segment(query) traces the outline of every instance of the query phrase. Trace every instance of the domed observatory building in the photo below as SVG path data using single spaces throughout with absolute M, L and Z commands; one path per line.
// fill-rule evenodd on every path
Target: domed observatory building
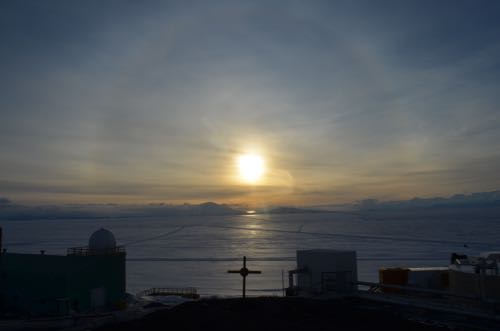
M 108 230 L 101 228 L 93 233 L 89 239 L 88 246 L 82 247 L 69 248 L 67 255 L 74 266 L 70 281 L 72 292 L 77 294 L 76 309 L 79 305 L 86 310 L 96 311 L 119 306 L 123 303 L 125 296 L 125 288 L 126 284 L 125 273 L 125 251 L 124 247 L 116 245 L 116 241 L 113 233 Z
M 38 254 L 22 254 L 2 251 L 0 255 L 0 307 L 5 311 L 15 311 L 38 315 L 63 315 L 73 312 L 82 312 L 113 310 L 125 307 L 125 290 L 126 286 L 125 267 L 125 249 L 121 246 L 117 246 L 114 235 L 110 231 L 101 228 L 93 233 L 89 239 L 88 246 L 69 248 L 66 255 L 49 255 L 42 251 Z
M 89 251 L 95 254 L 112 254 L 116 253 L 116 241 L 114 235 L 108 230 L 101 228 L 93 233 L 89 239 L 88 247 Z
M 68 255 L 84 255 L 88 256 L 107 255 L 113 255 L 117 254 L 124 253 L 123 247 L 116 245 L 116 241 L 114 236 L 112 232 L 106 229 L 102 228 L 93 233 L 90 237 L 88 242 L 88 246 L 80 247 L 68 248 Z

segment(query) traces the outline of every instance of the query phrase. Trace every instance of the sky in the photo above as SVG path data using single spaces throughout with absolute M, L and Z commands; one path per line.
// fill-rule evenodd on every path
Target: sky
M 497 190 L 500 183 L 500 2 L 491 0 L 343 1 L 21 1 L 0 1 L 0 198 L 27 203 L 175 203 L 213 201 L 224 203 L 305 205 L 349 202 L 367 198 L 400 199 Z M 260 155 L 266 164 L 263 176 L 256 183 L 244 183 L 238 174 L 237 156 L 248 153 Z

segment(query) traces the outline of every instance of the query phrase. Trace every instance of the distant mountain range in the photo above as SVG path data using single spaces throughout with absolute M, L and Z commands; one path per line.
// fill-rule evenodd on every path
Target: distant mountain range
M 180 205 L 162 204 L 132 205 L 106 204 L 97 204 L 53 205 L 31 206 L 16 204 L 5 199 L 0 202 L 0 219 L 59 219 L 92 218 L 147 217 L 178 216 L 186 216 L 203 215 L 207 216 L 218 215 L 232 215 L 243 214 L 247 212 L 229 206 L 208 202 L 200 204 L 184 204 Z
M 324 211 L 312 209 L 313 208 L 307 208 L 287 207 L 277 207 L 275 208 L 269 209 L 265 209 L 257 210 L 257 213 L 266 214 L 294 214 L 313 213 L 319 213 L 324 212 Z
M 353 209 L 360 210 L 396 209 L 424 209 L 435 208 L 475 208 L 480 207 L 484 208 L 491 207 L 500 207 L 500 191 L 493 191 L 489 192 L 479 192 L 466 195 L 464 194 L 457 194 L 447 198 L 440 197 L 428 198 L 414 198 L 410 200 L 388 201 L 379 201 L 375 199 L 365 199 L 352 204 Z
M 87 204 L 30 206 L 15 203 L 6 198 L 0 197 L 0 220 L 15 219 L 64 219 L 87 218 L 151 217 L 174 216 L 208 216 L 241 215 L 247 214 L 247 210 L 241 207 L 209 202 L 198 204 L 183 204 L 179 205 L 165 204 L 130 205 L 110 204 Z M 430 198 L 416 198 L 409 200 L 381 201 L 374 199 L 364 199 L 351 204 L 327 205 L 299 208 L 291 206 L 279 206 L 254 211 L 259 214 L 293 214 L 354 211 L 361 212 L 396 212 L 444 210 L 465 211 L 471 212 L 472 210 L 493 211 L 496 216 L 500 210 L 500 190 L 491 192 L 479 192 L 466 195 L 462 194 L 457 194 L 447 198 L 440 197 Z

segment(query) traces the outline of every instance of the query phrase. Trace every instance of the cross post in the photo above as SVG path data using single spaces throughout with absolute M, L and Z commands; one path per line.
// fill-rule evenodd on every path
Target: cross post
M 246 266 L 246 256 L 244 256 L 243 259 L 243 266 L 241 269 L 237 270 L 228 270 L 228 273 L 236 273 L 240 274 L 243 278 L 242 289 L 242 297 L 245 298 L 246 298 L 246 277 L 250 274 L 261 274 L 261 271 L 257 271 L 249 270 Z

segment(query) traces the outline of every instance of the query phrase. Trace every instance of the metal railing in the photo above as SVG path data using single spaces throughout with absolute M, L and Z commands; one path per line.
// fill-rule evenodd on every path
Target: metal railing
M 178 296 L 186 298 L 191 298 L 195 299 L 199 298 L 199 294 L 197 294 L 197 289 L 193 287 L 188 287 L 186 288 L 151 288 L 140 292 L 136 294 L 137 297 L 150 296 Z
M 67 255 L 86 256 L 108 255 L 121 255 L 126 253 L 125 248 L 122 246 L 118 246 L 114 248 L 108 249 L 104 249 L 96 250 L 90 249 L 86 246 L 82 247 L 78 247 L 68 248 L 67 251 Z

